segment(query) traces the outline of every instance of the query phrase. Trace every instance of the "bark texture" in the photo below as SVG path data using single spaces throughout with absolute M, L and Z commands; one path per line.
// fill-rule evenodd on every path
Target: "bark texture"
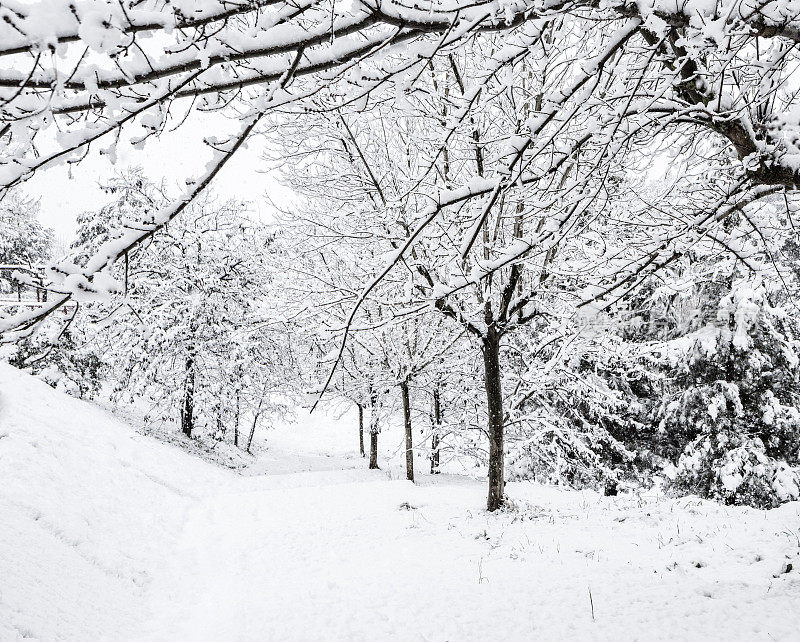
M 414 481 L 413 439 L 411 417 L 409 386 L 407 380 L 400 384 L 403 408 L 405 433 L 406 459 L 406 466 L 407 480 Z
M 483 351 L 485 374 L 485 385 L 487 400 L 489 439 L 489 488 L 487 506 L 488 511 L 495 511 L 503 505 L 504 493 L 504 438 L 502 384 L 499 358 L 500 336 L 493 325 L 489 327 L 483 342 Z
M 378 435 L 377 404 L 377 395 L 373 390 L 370 395 L 370 446 L 369 469 L 378 469 L 377 453 Z
M 369 465 L 369 469 L 379 469 L 377 458 L 378 432 L 370 432 L 370 450 Z

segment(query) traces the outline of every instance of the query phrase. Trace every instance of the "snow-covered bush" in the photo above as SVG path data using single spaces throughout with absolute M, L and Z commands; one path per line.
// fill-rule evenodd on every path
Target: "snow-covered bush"
M 633 458 L 633 454 L 599 425 L 586 422 L 579 425 L 556 421 L 551 417 L 540 416 L 539 421 L 533 418 L 524 422 L 523 428 L 525 436 L 509 448 L 508 475 L 509 480 L 533 479 L 543 483 L 562 485 L 578 488 L 593 488 L 608 492 L 615 492 L 617 484 L 623 479 L 623 470 Z
M 525 401 L 516 407 L 518 418 L 508 426 L 509 455 L 509 479 L 534 479 L 541 482 L 581 488 L 593 488 L 613 494 L 619 483 L 638 475 L 635 465 L 637 453 L 626 445 L 617 435 L 628 435 L 637 431 L 637 418 L 642 410 L 624 383 L 625 365 L 606 356 L 586 353 L 575 359 L 573 363 L 565 363 L 559 369 L 538 383 L 538 390 L 525 393 Z
M 694 494 L 731 504 L 745 504 L 760 508 L 771 508 L 787 501 L 800 499 L 800 478 L 785 462 L 769 457 L 762 441 L 756 437 L 750 437 L 735 431 L 722 431 L 711 434 L 704 433 L 690 444 L 681 455 L 675 475 L 670 484 L 671 491 L 680 494 Z
M 800 478 L 792 468 L 800 462 L 800 371 L 793 343 L 788 338 L 788 319 L 777 309 L 770 306 L 765 288 L 739 286 L 723 299 L 716 326 L 709 326 L 674 344 L 679 347 L 671 353 L 678 370 L 676 378 L 677 398 L 665 402 L 659 410 L 661 447 L 665 455 L 677 461 L 677 469 L 667 487 L 673 492 L 680 494 L 692 493 L 730 503 L 769 507 L 800 497 Z
M 38 334 L 17 343 L 8 359 L 10 364 L 16 367 L 28 370 L 54 388 L 79 398 L 91 399 L 99 392 L 106 370 L 104 362 L 93 346 L 87 343 L 81 332 L 70 328 L 54 343 L 43 334 Z

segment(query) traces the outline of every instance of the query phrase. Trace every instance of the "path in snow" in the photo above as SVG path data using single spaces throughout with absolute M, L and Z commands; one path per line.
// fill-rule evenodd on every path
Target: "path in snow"
M 690 499 L 605 497 L 526 484 L 508 485 L 519 509 L 489 516 L 483 509 L 485 484 L 460 477 L 424 475 L 416 486 L 383 471 L 368 471 L 347 445 L 353 423 L 306 421 L 268 436 L 271 447 L 251 477 L 222 470 L 132 432 L 99 409 L 63 396 L 0 364 L 0 640 L 346 640 L 698 639 L 795 640 L 800 629 L 800 506 L 797 502 L 769 512 L 725 507 Z M 399 434 L 384 439 L 390 450 Z
M 445 483 L 415 487 L 405 481 L 388 481 L 375 474 L 350 472 L 286 475 L 278 478 L 237 481 L 227 492 L 204 499 L 190 510 L 179 546 L 149 594 L 153 615 L 143 637 L 161 640 L 366 640 L 609 639 L 798 639 L 800 582 L 791 572 L 774 578 L 791 542 L 775 528 L 797 526 L 798 507 L 785 508 L 777 515 L 745 514 L 695 502 L 660 502 L 641 508 L 626 500 L 609 502 L 596 496 L 536 489 L 530 494 L 545 506 L 531 509 L 526 518 L 519 515 L 488 516 L 480 510 L 483 485 Z

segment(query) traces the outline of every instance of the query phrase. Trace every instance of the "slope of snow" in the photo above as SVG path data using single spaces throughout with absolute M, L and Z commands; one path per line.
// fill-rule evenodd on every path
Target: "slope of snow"
M 48 640 L 118 639 L 133 628 L 141 617 L 143 598 L 167 543 L 175 539 L 188 506 L 233 475 L 137 434 L 91 405 L 56 392 L 42 382 L 0 362 L 0 640 L 14 640 L 20 637 Z
M 33 379 L 0 364 L 0 640 L 335 640 L 638 639 L 796 639 L 800 624 L 800 505 L 794 502 L 772 511 L 725 507 L 691 498 L 610 497 L 527 484 L 508 485 L 515 505 L 498 515 L 484 512 L 485 484 L 456 475 L 423 476 L 415 486 L 384 471 L 367 471 L 354 451 L 352 422 L 301 421 L 268 434 L 266 454 L 244 477 L 192 458 L 176 448 L 149 441 L 91 405 L 64 397 Z M 339 444 L 328 459 L 323 452 Z M 390 448 L 398 435 L 386 436 Z

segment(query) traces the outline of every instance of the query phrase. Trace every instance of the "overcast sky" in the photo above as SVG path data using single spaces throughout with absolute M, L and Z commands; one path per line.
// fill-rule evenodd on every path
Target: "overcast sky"
M 137 150 L 121 143 L 118 147 L 118 157 L 116 166 L 95 151 L 71 171 L 66 166 L 60 166 L 40 172 L 24 183 L 22 189 L 30 195 L 41 199 L 40 221 L 54 229 L 59 243 L 69 244 L 74 234 L 76 217 L 82 211 L 99 209 L 109 198 L 100 188 L 100 184 L 117 171 L 133 166 L 142 166 L 147 176 L 157 182 L 164 178 L 175 194 L 188 176 L 196 176 L 203 172 L 212 154 L 202 140 L 204 133 L 220 136 L 237 128 L 236 124 L 217 115 L 205 115 L 194 122 L 187 122 L 176 131 L 165 135 L 159 140 L 149 140 L 143 149 Z M 289 193 L 264 171 L 266 165 L 259 157 L 263 141 L 256 137 L 230 161 L 212 183 L 211 190 L 222 198 L 237 197 L 251 202 L 254 213 L 262 219 L 270 218 L 271 208 L 264 200 L 264 194 L 268 192 L 277 203 L 287 198 Z

